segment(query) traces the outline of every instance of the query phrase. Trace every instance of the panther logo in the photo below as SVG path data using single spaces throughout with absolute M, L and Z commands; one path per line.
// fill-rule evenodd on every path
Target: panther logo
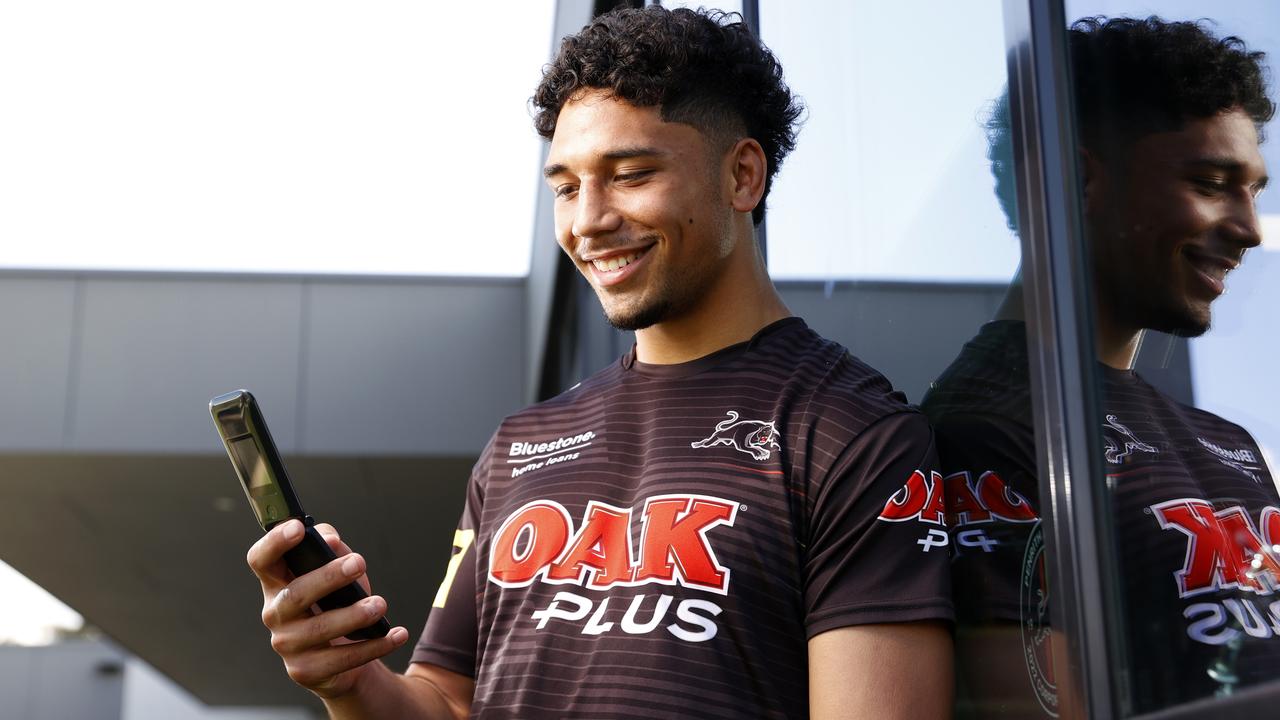
M 726 411 L 728 418 L 717 425 L 715 431 L 707 438 L 691 443 L 692 448 L 707 448 L 719 445 L 727 445 L 741 452 L 749 454 L 755 459 L 761 461 L 768 460 L 772 454 L 770 448 L 781 450 L 777 442 L 778 432 L 773 421 L 741 420 L 737 411 Z
M 1119 422 L 1116 415 L 1108 414 L 1103 428 L 1109 432 L 1104 433 L 1105 456 L 1108 463 L 1115 464 L 1121 464 L 1124 459 L 1135 452 L 1158 454 L 1158 449 L 1138 439 L 1130 429 Z M 1119 435 L 1119 443 L 1115 436 Z

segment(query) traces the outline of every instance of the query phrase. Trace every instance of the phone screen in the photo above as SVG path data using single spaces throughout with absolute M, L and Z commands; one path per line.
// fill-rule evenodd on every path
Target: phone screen
M 244 437 L 230 443 L 239 463 L 250 490 L 254 490 L 269 486 L 271 482 L 265 460 L 258 452 L 252 437 Z

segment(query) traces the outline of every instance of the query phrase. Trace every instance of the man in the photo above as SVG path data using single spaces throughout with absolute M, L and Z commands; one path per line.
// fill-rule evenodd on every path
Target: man
M 1095 308 L 1095 341 L 1103 387 L 1102 443 L 1115 514 L 1116 527 L 1135 710 L 1231 691 L 1237 685 L 1271 679 L 1280 671 L 1280 606 L 1273 594 L 1280 570 L 1272 545 L 1280 541 L 1280 498 L 1257 445 L 1244 429 L 1215 415 L 1180 404 L 1156 390 L 1132 370 L 1141 337 L 1147 328 L 1192 337 L 1208 331 L 1212 302 L 1224 292 L 1226 276 L 1261 239 L 1254 199 L 1267 182 L 1258 133 L 1275 109 L 1265 92 L 1261 53 L 1249 52 L 1238 38 L 1218 39 L 1196 23 L 1122 19 L 1082 19 L 1069 32 L 1078 115 L 1085 223 L 1090 244 Z M 961 693 L 981 717 L 1040 717 L 1058 712 L 1047 612 L 1052 595 L 1037 564 L 1039 498 L 1021 288 L 1015 284 L 996 320 L 984 326 L 935 384 L 922 406 L 935 424 L 946 480 L 948 511 L 953 540 Z M 999 149 L 1009 132 L 997 108 L 992 155 L 998 189 L 1008 187 L 1008 165 Z
M 911 517 L 883 517 L 899 490 L 917 478 L 934 481 L 931 431 L 878 374 L 789 315 L 771 283 L 753 237 L 774 172 L 792 146 L 799 107 L 781 80 L 781 68 L 744 26 L 722 15 L 650 7 L 607 14 L 564 43 L 535 94 L 538 131 L 551 142 L 544 173 L 554 193 L 558 243 L 593 285 L 610 322 L 637 333 L 633 352 L 561 396 L 506 418 L 482 455 L 472 476 L 451 564 L 406 675 L 397 676 L 376 660 L 406 640 L 403 628 L 380 640 L 342 645 L 335 639 L 386 611 L 379 597 L 358 608 L 309 615 L 314 599 L 364 573 L 363 561 L 333 536 L 339 560 L 296 580 L 281 567 L 280 554 L 296 541 L 297 525 L 273 530 L 250 550 L 249 561 L 263 584 L 265 622 L 292 678 L 322 696 L 334 717 L 878 717 L 942 717 L 950 702 L 950 602 L 941 501 Z

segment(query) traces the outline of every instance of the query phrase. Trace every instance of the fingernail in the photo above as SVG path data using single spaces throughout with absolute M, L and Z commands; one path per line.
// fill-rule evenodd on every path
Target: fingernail
M 345 574 L 349 576 L 357 575 L 360 571 L 360 563 L 358 557 L 354 555 L 350 555 L 342 564 L 342 569 Z
M 398 645 L 402 643 L 407 639 L 408 633 L 406 629 L 402 627 L 396 627 L 388 634 L 392 642 Z
M 303 531 L 300 523 L 291 519 L 285 526 L 283 530 L 283 535 L 285 539 L 291 541 L 296 539 L 302 535 Z

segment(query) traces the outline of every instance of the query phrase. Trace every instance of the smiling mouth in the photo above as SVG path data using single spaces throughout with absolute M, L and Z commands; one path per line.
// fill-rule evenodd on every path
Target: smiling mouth
M 587 262 L 596 270 L 602 273 L 612 273 L 617 272 L 640 259 L 650 250 L 652 246 L 648 246 L 623 253 L 602 258 L 593 259 Z
M 1225 290 L 1225 278 L 1229 272 L 1238 266 L 1238 262 L 1222 256 L 1215 255 L 1196 249 L 1189 249 L 1184 252 L 1184 256 L 1214 295 L 1221 295 Z
M 647 248 L 625 254 L 602 259 L 598 259 L 591 261 L 592 265 L 598 270 L 602 272 L 611 272 L 616 271 L 628 265 L 641 257 L 647 250 Z

